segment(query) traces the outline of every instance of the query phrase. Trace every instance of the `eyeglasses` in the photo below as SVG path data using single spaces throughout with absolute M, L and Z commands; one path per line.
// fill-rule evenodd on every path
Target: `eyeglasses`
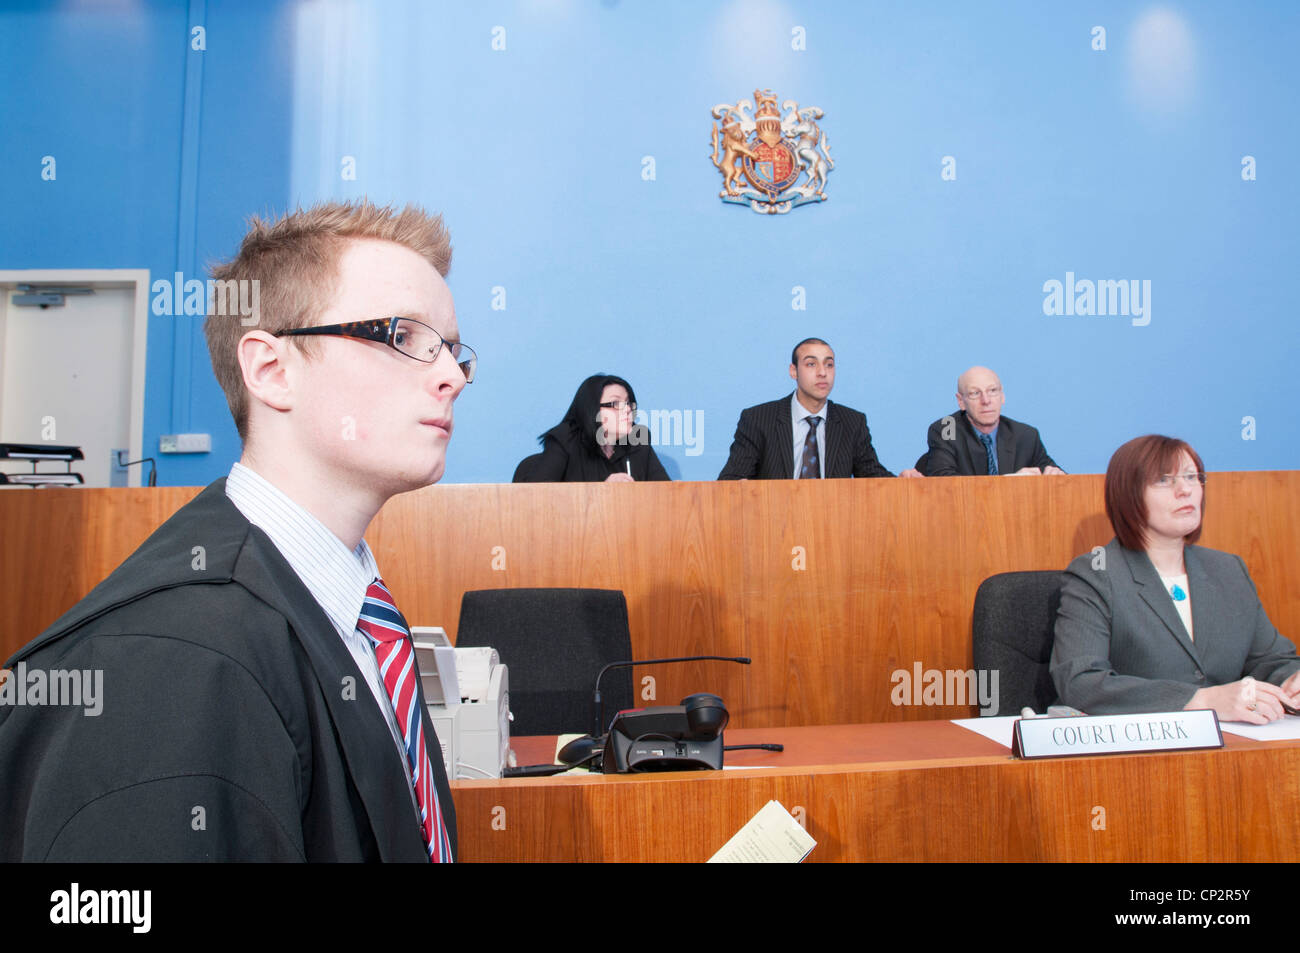
M 472 382 L 476 374 L 477 356 L 472 348 L 458 341 L 449 343 L 436 330 L 421 322 L 405 317 L 391 317 L 381 319 L 281 330 L 275 336 L 300 336 L 323 335 L 340 336 L 382 343 L 405 355 L 423 363 L 432 363 L 437 360 L 444 344 L 450 347 L 452 355 L 468 382 Z
M 970 390 L 964 393 L 963 397 L 972 402 L 976 402 L 986 395 L 992 400 L 1001 395 L 1002 391 L 1001 387 L 996 385 L 985 390 Z
M 634 402 L 618 400 L 599 403 L 600 407 L 614 410 L 617 414 L 625 411 L 634 414 L 638 405 Z
M 1151 483 L 1153 487 L 1164 489 L 1172 488 L 1180 481 L 1185 487 L 1191 487 L 1198 483 L 1203 486 L 1206 482 L 1206 474 L 1199 472 L 1192 472 L 1179 474 L 1162 474 Z

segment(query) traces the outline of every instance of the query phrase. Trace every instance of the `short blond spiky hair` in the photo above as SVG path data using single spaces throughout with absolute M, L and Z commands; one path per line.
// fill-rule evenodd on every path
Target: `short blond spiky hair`
M 211 268 L 211 277 L 217 281 L 259 281 L 258 329 L 271 333 L 314 324 L 336 288 L 339 260 L 348 240 L 367 239 L 387 241 L 404 246 L 422 256 L 444 277 L 449 273 L 452 251 L 449 234 L 440 215 L 430 215 L 418 206 L 408 205 L 399 210 L 363 199 L 351 203 L 332 202 L 297 210 L 271 222 L 251 216 L 249 228 L 234 259 Z M 225 394 L 241 440 L 247 440 L 249 405 L 237 356 L 237 345 L 249 328 L 241 324 L 241 316 L 209 312 L 204 328 L 214 372 Z M 309 354 L 314 353 L 315 339 L 296 337 L 291 340 Z

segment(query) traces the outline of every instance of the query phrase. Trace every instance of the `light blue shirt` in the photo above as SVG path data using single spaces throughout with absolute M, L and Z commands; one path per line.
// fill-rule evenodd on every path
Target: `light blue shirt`
M 793 436 L 793 471 L 795 479 L 799 479 L 802 466 L 803 450 L 811 426 L 807 418 L 814 416 L 820 416 L 817 430 L 818 466 L 821 477 L 825 479 L 825 448 L 826 426 L 829 408 L 829 400 L 825 403 L 821 411 L 815 414 L 807 410 L 798 400 L 798 390 L 791 397 L 791 416 Z

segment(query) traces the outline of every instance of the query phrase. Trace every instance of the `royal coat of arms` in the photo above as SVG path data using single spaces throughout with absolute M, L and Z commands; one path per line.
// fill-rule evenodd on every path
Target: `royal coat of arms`
M 826 178 L 833 166 L 825 133 L 816 123 L 825 115 L 818 107 L 800 108 L 795 100 L 785 100 L 778 109 L 776 95 L 770 90 L 754 90 L 755 104 L 744 98 L 735 104 L 718 104 L 711 111 L 716 122 L 712 126 L 713 163 L 723 176 L 723 189 L 719 194 L 724 202 L 750 206 L 755 212 L 773 214 L 785 213 L 801 205 L 825 200 Z

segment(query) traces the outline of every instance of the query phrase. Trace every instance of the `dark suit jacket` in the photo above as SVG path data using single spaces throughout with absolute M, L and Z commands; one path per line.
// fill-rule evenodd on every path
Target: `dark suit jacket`
M 643 425 L 638 425 L 630 436 L 638 441 L 615 444 L 612 456 L 607 458 L 594 447 L 584 447 L 582 435 L 567 424 L 562 424 L 543 435 L 543 452 L 526 458 L 516 469 L 513 482 L 602 482 L 614 473 L 630 471 L 635 481 L 666 481 L 670 479 L 649 441 L 651 432 Z
M 164 524 L 106 580 L 6 664 L 11 669 L 22 659 L 29 670 L 102 670 L 102 713 L 88 717 L 80 707 L 0 707 L 0 860 L 104 861 L 135 860 L 427 860 L 406 772 L 387 725 L 349 651 L 320 607 L 264 532 L 252 526 L 226 496 L 220 479 Z M 428 711 L 421 711 L 438 794 L 454 853 L 456 842 L 454 807 Z
M 728 460 L 717 479 L 792 479 L 794 475 L 791 396 L 742 410 Z M 880 463 L 872 445 L 865 414 L 827 400 L 825 423 L 824 474 L 826 478 L 871 477 L 891 477 L 895 475 Z
M 952 439 L 944 439 L 948 417 L 942 418 L 930 425 L 927 436 L 928 452 L 917 461 L 916 468 L 926 476 L 987 475 L 987 454 L 965 412 L 959 410 L 953 413 Z M 1036 428 L 1004 416 L 1000 419 L 996 442 L 999 474 L 1011 474 L 1025 467 L 1059 466 L 1047 453 Z
M 1294 645 L 1278 633 L 1269 620 L 1244 565 L 1238 556 L 1197 546 L 1186 546 L 1184 556 L 1192 605 L 1194 641 L 1189 636 L 1166 589 L 1146 553 L 1128 550 L 1113 539 L 1101 555 L 1083 554 L 1070 564 L 1064 577 L 1051 662 L 1052 677 L 1064 703 L 1091 714 L 1182 710 L 1198 688 L 1227 684 L 1248 675 L 1278 685 L 1300 667 Z M 1104 568 L 1092 568 L 1104 556 Z

